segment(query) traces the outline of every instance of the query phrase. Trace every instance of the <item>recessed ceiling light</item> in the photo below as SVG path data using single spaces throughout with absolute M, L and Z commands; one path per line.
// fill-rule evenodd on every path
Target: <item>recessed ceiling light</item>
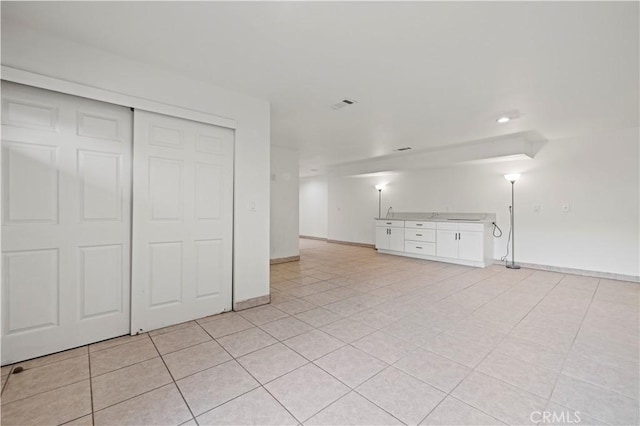
M 352 105 L 358 102 L 352 99 L 351 99 L 346 98 L 335 104 L 331 105 L 331 108 L 336 110 L 339 109 L 343 108 L 343 107 Z
M 521 118 L 521 112 L 515 109 L 514 110 L 504 111 L 502 111 L 501 115 L 499 115 L 497 119 L 496 118 L 497 123 L 503 124 Z
M 315 172 L 319 171 L 318 170 L 318 169 L 313 168 L 311 169 L 310 170 L 310 171 Z

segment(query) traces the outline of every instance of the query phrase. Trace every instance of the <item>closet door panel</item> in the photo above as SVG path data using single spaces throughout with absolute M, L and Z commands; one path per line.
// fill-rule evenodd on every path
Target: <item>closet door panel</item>
M 132 317 L 132 333 L 142 332 L 230 310 L 232 306 L 233 155 L 234 130 L 138 110 L 134 114 L 134 173 Z
M 130 279 L 132 112 L 127 108 L 2 81 L 2 364 L 11 363 L 130 333 Z

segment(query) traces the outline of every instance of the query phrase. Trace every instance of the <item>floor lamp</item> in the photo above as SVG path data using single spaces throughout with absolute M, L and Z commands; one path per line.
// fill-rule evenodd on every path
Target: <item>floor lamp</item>
M 378 218 L 381 218 L 381 192 L 385 185 L 381 184 L 375 185 L 375 187 L 378 190 L 379 194 L 379 211 Z
M 520 266 L 515 264 L 515 253 L 514 249 L 515 245 L 514 215 L 515 208 L 514 207 L 514 186 L 515 182 L 520 176 L 520 174 L 515 173 L 511 174 L 504 174 L 505 179 L 509 181 L 512 186 L 511 195 L 512 201 L 510 209 L 510 218 L 511 240 L 511 254 L 512 256 L 511 263 L 507 262 L 506 267 L 510 269 L 520 269 Z

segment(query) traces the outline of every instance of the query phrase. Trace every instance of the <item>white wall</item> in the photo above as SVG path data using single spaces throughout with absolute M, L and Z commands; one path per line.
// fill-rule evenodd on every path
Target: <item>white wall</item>
M 317 176 L 313 177 L 300 178 L 300 201 L 299 209 L 300 221 L 299 234 L 305 236 L 309 236 L 321 238 L 327 238 L 327 180 L 326 176 Z
M 298 151 L 271 145 L 271 184 L 270 227 L 271 259 L 299 256 L 298 232 L 299 228 L 299 162 Z
M 373 185 L 384 181 L 387 185 L 382 194 L 383 216 L 390 205 L 396 211 L 414 211 L 489 212 L 497 214 L 497 221 L 505 235 L 495 243 L 494 258 L 504 255 L 509 224 L 510 185 L 502 175 L 508 172 L 522 172 L 522 177 L 515 185 L 516 225 L 516 261 L 527 263 L 634 276 L 640 275 L 639 156 L 639 128 L 632 128 L 547 142 L 532 160 L 456 166 L 436 169 L 402 171 L 392 176 L 362 178 L 330 176 L 328 180 L 328 235 L 330 239 L 374 244 L 374 227 L 372 218 L 377 215 L 378 194 Z M 307 212 L 306 198 L 301 195 L 301 212 Z M 570 204 L 570 213 L 561 212 L 562 203 Z M 540 212 L 534 212 L 534 205 L 540 205 Z M 301 213 L 301 224 L 308 219 Z
M 235 119 L 238 124 L 235 134 L 234 245 L 234 301 L 237 302 L 269 294 L 269 201 L 270 107 L 268 102 L 188 79 L 176 74 L 63 39 L 2 20 L 2 65 L 33 72 L 60 79 L 167 104 Z M 255 204 L 255 212 L 250 209 Z

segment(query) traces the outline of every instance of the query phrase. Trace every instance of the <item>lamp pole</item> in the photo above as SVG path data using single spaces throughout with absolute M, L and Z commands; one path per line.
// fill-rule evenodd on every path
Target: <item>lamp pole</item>
M 511 251 L 512 256 L 511 265 L 507 262 L 506 267 L 510 269 L 520 269 L 520 266 L 515 264 L 515 240 L 514 217 L 515 213 L 514 198 L 514 186 L 515 182 L 520 176 L 518 173 L 504 175 L 505 179 L 506 179 L 510 182 L 512 186 L 511 191 L 511 196 L 512 200 L 510 208 L 510 217 Z
M 514 202 L 514 189 L 515 179 L 511 180 L 512 190 L 512 199 L 510 215 L 511 217 L 511 247 L 512 258 L 511 265 L 507 264 L 506 267 L 512 269 L 520 269 L 520 266 L 515 264 L 515 239 L 514 216 L 515 211 Z
M 375 184 L 375 189 L 378 190 L 379 194 L 379 205 L 378 218 L 381 218 L 381 192 L 385 185 L 383 184 L 377 184 L 376 186 Z

